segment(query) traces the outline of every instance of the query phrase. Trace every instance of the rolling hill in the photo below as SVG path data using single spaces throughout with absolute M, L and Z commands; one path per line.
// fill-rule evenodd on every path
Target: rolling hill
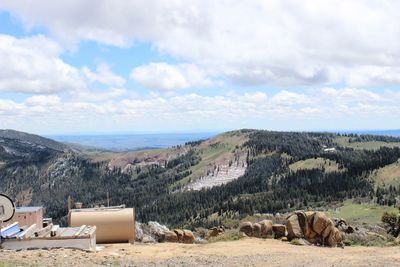
M 111 205 L 125 204 L 136 208 L 139 221 L 157 220 L 171 226 L 204 227 L 256 213 L 273 213 L 308 207 L 327 206 L 354 198 L 358 198 L 384 205 L 394 205 L 400 194 L 399 179 L 394 177 L 400 156 L 400 138 L 396 137 L 365 135 L 340 135 L 331 133 L 279 132 L 243 129 L 224 133 L 205 140 L 192 141 L 185 144 L 162 149 L 121 152 L 117 153 L 89 148 L 79 149 L 42 137 L 14 131 L 0 131 L 0 191 L 12 196 L 19 205 L 45 205 L 47 216 L 52 217 L 58 222 L 65 223 L 67 211 L 66 201 L 69 196 L 87 206 L 105 205 L 108 193 L 111 198 Z M 381 180 L 390 181 L 391 188 L 381 185 Z

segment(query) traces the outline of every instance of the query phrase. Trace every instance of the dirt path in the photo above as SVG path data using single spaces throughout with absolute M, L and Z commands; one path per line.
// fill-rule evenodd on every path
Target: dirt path
M 254 239 L 249 238 L 238 241 L 222 242 L 200 245 L 191 245 L 171 243 L 153 244 L 118 244 L 106 245 L 102 251 L 95 253 L 89 253 L 77 250 L 60 249 L 54 250 L 38 250 L 14 252 L 15 251 L 0 251 L 0 266 L 30 265 L 37 266 L 97 266 L 101 265 L 114 266 L 308 266 L 400 266 L 400 247 L 394 247 L 387 248 L 369 247 L 324 248 L 319 247 L 295 246 L 281 241 Z

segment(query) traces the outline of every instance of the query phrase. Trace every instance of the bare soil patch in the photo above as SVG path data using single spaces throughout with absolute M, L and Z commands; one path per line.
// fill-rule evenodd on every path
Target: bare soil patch
M 10 251 L 0 251 L 1 258 L 0 266 L 308 266 L 400 266 L 400 252 L 399 247 L 360 247 L 332 248 L 309 246 L 295 246 L 288 243 L 269 239 L 265 240 L 252 238 L 246 238 L 239 241 L 219 242 L 207 244 L 185 244 L 169 243 L 147 244 L 114 244 L 106 245 L 102 251 L 95 253 L 90 253 L 77 250 L 61 249 L 52 250 Z

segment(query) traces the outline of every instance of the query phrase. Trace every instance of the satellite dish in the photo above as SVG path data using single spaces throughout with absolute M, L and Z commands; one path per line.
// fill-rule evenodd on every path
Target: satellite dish
M 14 215 L 15 211 L 15 206 L 12 200 L 7 196 L 3 194 L 0 194 L 0 222 L 6 222 L 10 220 L 11 220 Z

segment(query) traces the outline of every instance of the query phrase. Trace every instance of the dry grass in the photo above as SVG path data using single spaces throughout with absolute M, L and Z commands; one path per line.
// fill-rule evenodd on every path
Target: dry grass
M 375 185 L 381 187 L 396 186 L 400 184 L 400 160 L 398 160 L 398 161 L 394 163 L 378 169 L 373 172 L 370 176 L 371 181 L 375 181 Z
M 384 206 L 373 204 L 359 204 L 353 203 L 349 200 L 344 202 L 343 206 L 335 210 L 331 210 L 325 213 L 330 217 L 343 218 L 347 220 L 348 223 L 358 225 L 366 224 L 371 225 L 375 225 L 380 223 L 382 214 L 385 212 L 394 212 L 398 210 L 393 207 Z
M 357 142 L 349 143 L 349 137 L 348 137 L 341 136 L 336 138 L 336 143 L 341 146 L 346 147 L 357 149 L 377 150 L 381 147 L 389 147 L 391 148 L 396 147 L 400 147 L 400 142 L 383 142 L 379 141 L 361 142 Z
M 339 169 L 339 165 L 336 162 L 331 160 L 318 157 L 319 158 L 314 158 L 298 161 L 294 163 L 289 165 L 289 169 L 293 171 L 301 170 L 320 169 L 324 169 L 326 173 L 342 171 Z

